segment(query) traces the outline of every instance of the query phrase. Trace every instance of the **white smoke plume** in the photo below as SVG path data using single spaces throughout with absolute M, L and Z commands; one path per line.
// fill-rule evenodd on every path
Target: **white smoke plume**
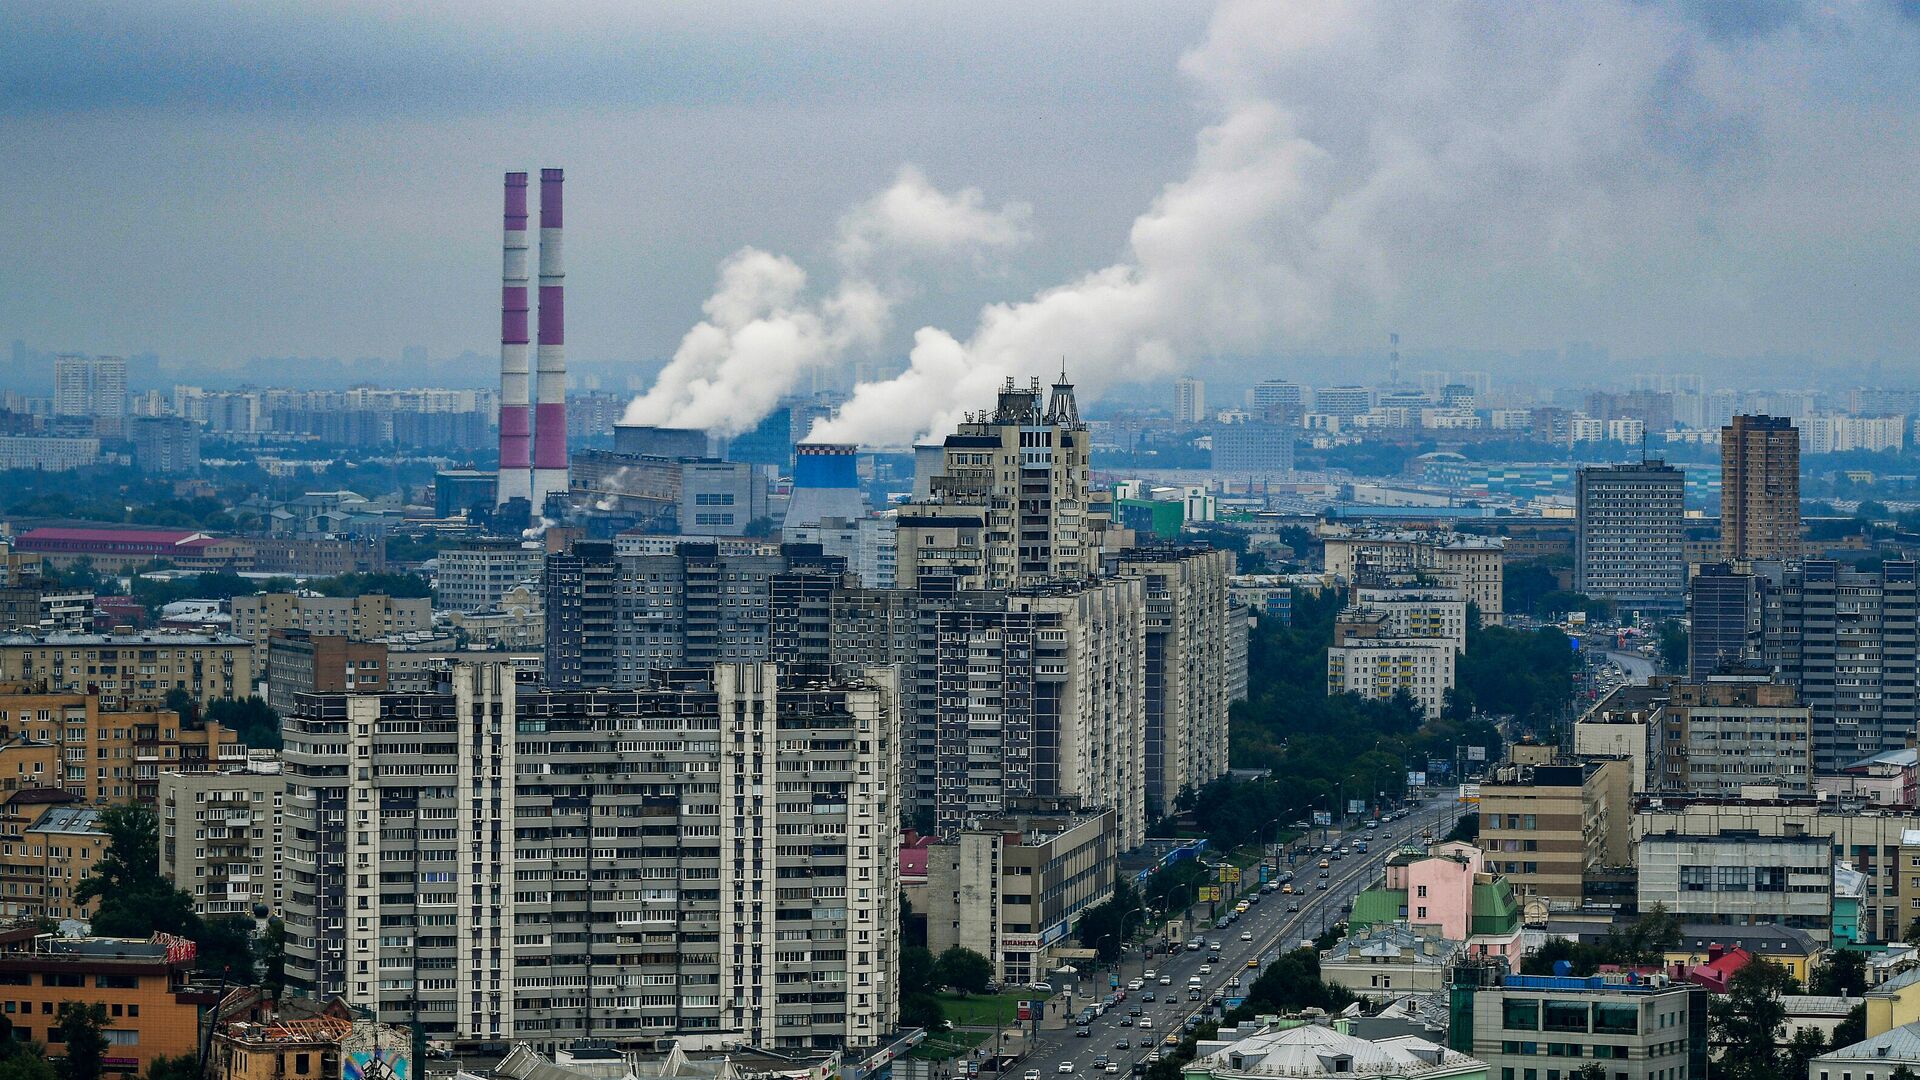
M 807 296 L 807 275 L 793 260 L 748 247 L 724 262 L 715 294 L 703 305 L 707 318 L 688 332 L 651 390 L 628 406 L 622 422 L 707 429 L 735 435 L 762 419 L 808 370 L 877 347 L 889 327 L 893 308 L 909 291 L 902 276 L 912 266 L 931 259 L 966 257 L 979 261 L 1026 241 L 1030 210 L 1021 203 L 990 210 L 981 191 L 969 187 L 949 195 L 934 187 L 916 168 L 903 165 L 891 187 L 849 211 L 841 221 L 836 252 L 842 273 L 838 287 L 821 299 Z
M 1473 305 L 1495 313 L 1501 300 L 1599 312 L 1626 298 L 1648 310 L 1717 296 L 1720 310 L 1737 310 L 1742 268 L 1768 255 L 1758 238 L 1792 244 L 1780 225 L 1826 190 L 1821 150 L 1838 124 L 1872 128 L 1808 90 L 1808 73 L 1913 34 L 1889 4 L 1738 5 L 1688 0 L 1599 0 L 1514 6 L 1445 0 L 1226 0 L 1214 13 L 1206 39 L 1180 63 L 1211 122 L 1197 135 L 1192 167 L 1132 223 L 1125 254 L 1113 264 L 1024 300 L 986 306 L 970 333 L 925 327 L 914 333 L 908 368 L 897 377 L 864 385 L 812 438 L 893 445 L 949 430 L 962 411 L 987 406 L 1003 378 L 1051 373 L 1062 360 L 1089 398 L 1114 384 L 1289 346 L 1385 337 L 1385 312 Z M 787 386 L 797 366 L 749 362 L 718 380 L 710 372 L 749 355 L 717 318 L 682 345 L 697 379 L 676 372 L 628 415 L 694 417 L 739 428 Z M 830 363 L 884 335 L 893 286 L 860 309 L 873 318 L 854 329 L 821 307 L 799 367 Z M 849 262 L 878 261 L 861 220 L 890 220 L 885 197 L 848 216 L 841 247 Z M 897 250 L 942 231 L 879 228 Z M 704 396 L 695 385 L 719 399 L 698 410 L 667 407 Z M 704 353 L 696 348 L 703 333 L 721 339 Z M 1846 146 L 1871 148 L 1850 126 Z

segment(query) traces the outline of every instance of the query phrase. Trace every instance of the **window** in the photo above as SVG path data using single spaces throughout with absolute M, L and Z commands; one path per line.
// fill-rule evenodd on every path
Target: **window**
M 1505 1000 L 1503 1004 L 1503 1027 L 1510 1030 L 1538 1031 L 1540 1024 L 1539 1002 L 1531 1000 Z
M 1588 1006 L 1585 1002 L 1548 1000 L 1544 1003 L 1542 1013 L 1542 1029 L 1547 1031 L 1584 1033 L 1588 1031 Z
M 1633 1035 L 1639 1032 L 1639 1018 L 1637 1006 L 1631 1004 L 1613 1003 L 1596 1003 L 1593 1008 L 1593 1031 L 1602 1034 L 1622 1034 Z

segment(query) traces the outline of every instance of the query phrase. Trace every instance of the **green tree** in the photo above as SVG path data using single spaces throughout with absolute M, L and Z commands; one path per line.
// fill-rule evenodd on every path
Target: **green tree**
M 164 699 L 164 707 L 178 715 L 184 725 L 190 726 L 199 723 L 199 703 L 189 691 L 179 687 L 168 689 Z
M 58 1070 L 61 1080 L 100 1080 L 108 1043 L 104 1032 L 108 1024 L 106 1005 L 102 1004 L 67 1001 L 60 1005 L 57 1028 L 65 1054 L 59 1061 Z
M 985 993 L 992 982 L 993 969 L 990 959 L 974 951 L 955 944 L 941 953 L 936 964 L 936 979 L 942 985 L 951 988 L 963 995 Z
M 259 948 L 260 959 L 264 970 L 264 984 L 267 991 L 278 1001 L 285 986 L 285 935 L 284 924 L 280 917 L 274 916 L 268 920 L 267 927 L 261 936 Z
M 1677 620 L 1670 619 L 1663 622 L 1659 627 L 1658 647 L 1663 665 L 1670 672 L 1683 672 L 1687 670 L 1689 657 L 1689 641 L 1687 631 Z
M 1889 1075 L 1889 1080 L 1920 1080 L 1920 1074 L 1916 1074 L 1914 1070 L 1903 1064 L 1896 1067 Z
M 200 1071 L 198 1057 L 189 1054 L 172 1057 L 161 1056 L 155 1059 L 141 1080 L 200 1080 Z
M 1785 1031 L 1787 1014 L 1780 998 L 1795 982 L 1786 968 L 1760 957 L 1739 970 L 1729 981 L 1729 993 L 1719 1007 L 1710 1011 L 1710 1028 L 1713 1040 L 1722 1048 L 1722 1055 L 1713 1072 L 1722 1080 L 1782 1080 L 1781 1063 L 1776 1050 Z
M 1853 1045 L 1866 1039 L 1866 1006 L 1863 1002 L 1851 1008 L 1846 1017 L 1835 1027 L 1831 1045 L 1836 1048 Z
M 1809 1075 L 1809 1065 L 1813 1059 L 1829 1049 L 1823 1034 L 1814 1028 L 1798 1028 L 1794 1032 L 1783 1055 L 1783 1065 L 1782 1080 L 1798 1080 Z
M 1079 939 L 1083 947 L 1095 949 L 1099 960 L 1104 963 L 1117 960 L 1125 941 L 1141 927 L 1142 914 L 1134 910 L 1140 906 L 1140 896 L 1129 881 L 1118 881 L 1108 901 L 1084 912 L 1079 925 Z
M 200 928 L 190 895 L 170 884 L 158 871 L 158 828 L 153 810 L 136 802 L 110 807 L 100 814 L 96 827 L 108 837 L 107 848 L 94 866 L 93 873 L 79 883 L 75 896 L 81 904 L 98 898 L 99 905 L 91 921 L 94 933 L 104 936 L 148 937 L 156 931 L 197 937 Z
M 1809 981 L 1811 993 L 1820 995 L 1858 997 L 1865 994 L 1867 988 L 1865 959 L 1862 953 L 1847 949 L 1833 951 L 1824 962 L 1814 968 Z
M 923 1028 L 931 1033 L 946 1030 L 943 1008 L 938 998 L 930 993 L 904 993 L 901 1002 L 901 1018 L 903 1026 Z
M 932 993 L 938 990 L 936 961 L 930 950 L 924 947 L 911 946 L 902 948 L 900 955 L 900 986 L 903 994 Z
M 45 1056 L 44 1049 L 37 1043 L 15 1043 L 0 1061 L 0 1080 L 60 1080 L 59 1074 Z
M 206 719 L 234 731 L 241 742 L 251 747 L 277 749 L 282 746 L 281 717 L 260 697 L 251 695 L 245 698 L 221 699 L 210 702 L 206 709 Z
M 198 947 L 196 969 L 211 975 L 225 974 L 231 982 L 250 984 L 254 978 L 254 921 L 250 915 L 230 914 L 206 920 L 195 939 Z
M 1673 950 L 1681 939 L 1680 920 L 1661 904 L 1656 904 L 1621 930 L 1610 930 L 1610 951 L 1615 962 L 1629 966 L 1657 964 L 1663 962 L 1664 954 Z
M 1606 1080 L 1607 1076 L 1606 1069 L 1596 1062 L 1588 1062 L 1572 1073 L 1569 1080 Z

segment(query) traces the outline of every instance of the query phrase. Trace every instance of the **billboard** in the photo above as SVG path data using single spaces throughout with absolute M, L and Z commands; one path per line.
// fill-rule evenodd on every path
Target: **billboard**
M 1348 815 L 1359 815 L 1364 813 L 1366 808 L 1366 803 L 1364 799 L 1353 799 L 1348 801 L 1347 806 L 1347 811 Z
M 1478 761 L 1483 762 L 1486 760 L 1487 750 L 1485 746 L 1468 746 L 1466 749 L 1466 757 L 1468 761 Z
M 1427 784 L 1427 773 L 1423 771 L 1408 771 L 1406 783 L 1410 787 L 1421 787 Z
M 1219 868 L 1220 881 L 1228 883 L 1238 883 L 1241 879 L 1241 869 L 1237 866 L 1227 865 Z
M 1332 822 L 1332 816 L 1330 811 L 1319 811 L 1317 810 L 1313 812 L 1313 824 L 1316 826 L 1330 826 Z
M 1204 902 L 1218 902 L 1221 898 L 1221 889 L 1216 886 L 1203 886 L 1200 890 L 1199 899 Z

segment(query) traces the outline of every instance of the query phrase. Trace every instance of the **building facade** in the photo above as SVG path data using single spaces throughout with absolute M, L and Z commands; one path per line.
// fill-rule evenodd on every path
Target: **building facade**
M 271 772 L 252 768 L 169 772 L 160 777 L 156 811 L 160 830 L 160 868 L 163 875 L 193 896 L 196 911 L 204 916 L 252 915 L 258 907 L 278 914 L 283 901 L 284 871 L 282 856 L 286 841 L 283 820 L 286 781 L 274 761 Z
M 494 609 L 507 592 L 520 583 L 539 581 L 545 552 L 512 539 L 471 539 L 439 552 L 434 583 L 436 601 L 441 608 L 463 612 L 480 612 Z
M 1621 760 L 1606 760 L 1567 765 L 1506 765 L 1495 770 L 1481 785 L 1479 846 L 1486 854 L 1488 868 L 1505 875 L 1522 896 L 1565 905 L 1579 905 L 1588 875 L 1601 868 L 1631 866 L 1628 766 Z
M 1636 611 L 1655 616 L 1677 615 L 1684 611 L 1687 579 L 1684 545 L 1684 478 L 1681 470 L 1655 460 L 1637 464 L 1582 467 L 1576 475 L 1575 591 L 1613 602 L 1621 615 Z
M 1145 587 L 1145 785 L 1150 820 L 1171 812 L 1184 792 L 1196 791 L 1228 771 L 1228 718 L 1234 688 L 1229 668 L 1233 650 L 1228 584 L 1236 563 L 1232 551 L 1200 548 L 1138 548 L 1120 554 L 1117 572 L 1142 579 Z
M 1504 1080 L 1540 1079 L 1557 1071 L 1569 1079 L 1585 1065 L 1597 1062 L 1614 1080 L 1703 1080 L 1708 1074 L 1708 993 L 1702 986 L 1667 981 L 1662 975 L 1633 981 L 1626 976 L 1567 977 L 1503 975 L 1485 968 L 1460 966 L 1450 974 L 1448 1046 L 1488 1063 L 1489 1076 Z
M 518 685 L 506 664 L 458 664 L 448 691 L 425 695 L 307 695 L 286 720 L 288 981 L 314 995 L 344 994 L 390 1023 L 419 1021 L 428 1036 L 461 1044 L 520 1040 L 548 1048 L 588 1037 L 642 1050 L 674 1037 L 686 1048 L 742 1041 L 776 1049 L 871 1048 L 897 1027 L 896 711 L 890 671 L 845 676 L 728 663 L 638 692 L 540 691 Z
M 997 981 L 1023 985 L 1045 977 L 1047 948 L 1066 939 L 1079 913 L 1111 896 L 1117 864 L 1116 821 L 1111 809 L 1084 813 L 1069 809 L 1055 812 L 1039 810 L 976 818 L 949 838 L 930 845 L 927 851 L 927 946 L 937 955 L 957 944 L 992 960 Z
M 1690 681 L 1700 683 L 1721 666 L 1759 659 L 1763 650 L 1763 579 L 1750 573 L 1739 572 L 1727 563 L 1709 563 L 1701 566 L 1688 585 L 1689 646 L 1688 661 Z
M 1812 714 L 1815 771 L 1829 774 L 1867 756 L 1908 745 L 1920 720 L 1920 681 L 1920 587 L 1914 562 L 1886 562 L 1878 570 L 1860 571 L 1826 560 L 1809 560 L 1796 564 L 1769 564 L 1764 599 L 1764 661 L 1795 687 Z
M 1657 789 L 1662 792 L 1734 797 L 1745 787 L 1764 784 L 1786 797 L 1805 796 L 1812 791 L 1813 759 L 1811 710 L 1799 702 L 1793 686 L 1773 682 L 1770 671 L 1723 669 L 1702 683 L 1671 683 L 1658 726 L 1660 750 Z
M 1833 915 L 1833 870 L 1829 840 L 1824 837 L 1767 837 L 1726 834 L 1708 836 L 1662 833 L 1641 836 L 1636 846 L 1639 906 L 1643 913 L 1659 903 L 1684 923 L 1738 926 L 1774 924 L 1823 932 L 1831 928 Z
M 1504 602 L 1504 543 L 1501 538 L 1453 532 L 1426 532 L 1381 528 L 1353 528 L 1331 524 L 1320 528 L 1326 572 L 1348 585 L 1358 581 L 1363 571 L 1377 573 L 1428 573 L 1438 575 L 1445 586 L 1454 589 L 1477 608 L 1482 624 L 1499 624 Z
M 316 634 L 339 636 L 365 641 L 433 629 L 432 601 L 426 597 L 402 598 L 370 593 L 355 597 L 328 597 L 305 593 L 260 593 L 231 600 L 232 630 L 236 636 L 262 644 L 274 630 L 297 629 Z
M 1722 478 L 1722 539 L 1728 560 L 1782 560 L 1796 558 L 1800 552 L 1800 437 L 1790 418 L 1782 416 L 1736 415 L 1721 430 Z
M 107 699 L 95 694 L 19 692 L 16 686 L 11 693 L 0 693 L 0 729 L 9 737 L 0 746 L 0 785 L 16 781 L 22 786 L 56 787 L 87 804 L 101 806 L 133 800 L 151 803 L 157 798 L 159 777 L 165 772 L 243 762 L 248 754 L 233 732 L 216 723 L 186 726 L 175 712 L 157 708 L 122 711 L 108 707 Z

